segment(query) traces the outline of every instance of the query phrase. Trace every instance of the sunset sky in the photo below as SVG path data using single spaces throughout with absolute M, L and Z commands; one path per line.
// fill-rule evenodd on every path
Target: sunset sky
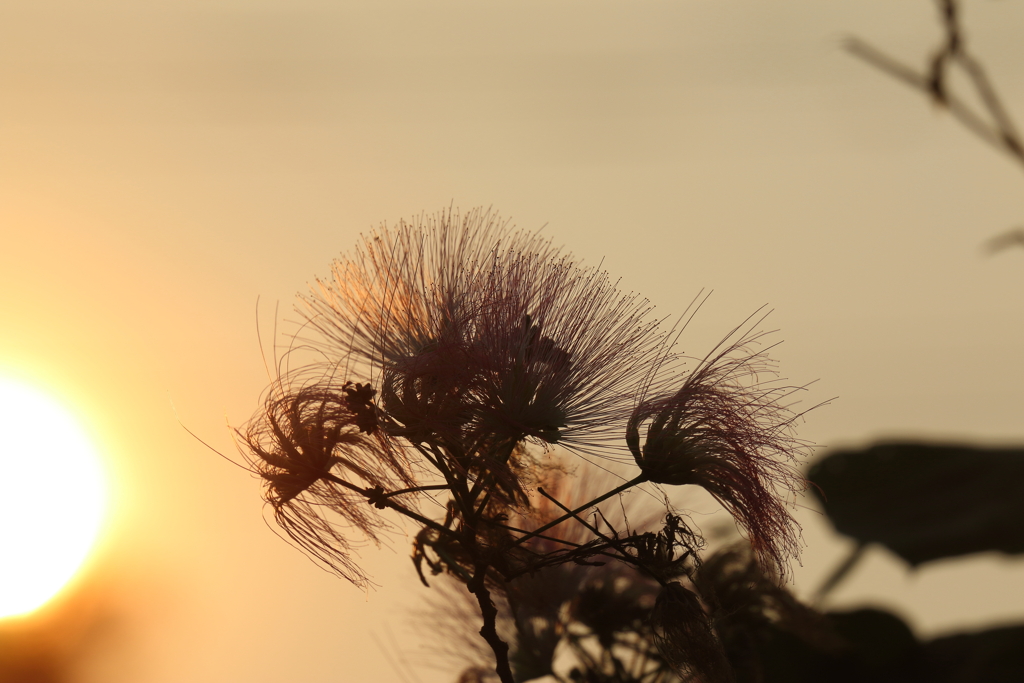
M 784 343 L 774 353 L 790 381 L 813 384 L 806 405 L 837 398 L 809 415 L 799 434 L 826 446 L 860 445 L 887 436 L 1013 445 L 1024 441 L 1020 410 L 1024 401 L 1024 248 L 984 254 L 985 240 L 1024 222 L 1022 170 L 975 138 L 924 98 L 843 52 L 843 39 L 854 34 L 918 66 L 939 42 L 934 6 L 926 0 L 464 0 L 178 0 L 5 1 L 0 12 L 0 373 L 45 390 L 74 409 L 102 452 L 113 490 L 109 528 L 77 586 L 115 624 L 82 680 L 91 683 L 403 681 L 394 662 L 408 660 L 422 683 L 453 681 L 453 671 L 428 669 L 407 621 L 421 599 L 404 538 L 363 558 L 381 588 L 367 595 L 320 570 L 265 525 L 258 481 L 202 444 L 237 457 L 230 430 L 250 417 L 268 380 L 259 346 L 294 319 L 293 299 L 365 230 L 447 207 L 491 206 L 523 229 L 540 229 L 589 265 L 598 263 L 669 316 L 678 315 L 702 288 L 714 293 L 681 340 L 682 349 L 698 355 L 765 303 Z M 1024 618 L 1022 561 L 980 557 L 910 570 L 885 552 L 874 549 L 829 605 L 885 604 L 899 611 L 921 635 Z M 1024 116 L 1024 3 L 966 0 L 968 39 L 990 69 L 1010 109 Z M 812 509 L 799 513 L 807 545 L 794 590 L 808 596 L 849 548 Z M 40 479 L 3 485 L 39 487 L 39 504 L 48 504 L 43 466 Z

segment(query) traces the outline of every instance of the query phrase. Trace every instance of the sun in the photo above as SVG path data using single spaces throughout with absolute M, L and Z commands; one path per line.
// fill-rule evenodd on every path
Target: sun
M 87 557 L 97 538 L 103 521 L 106 495 L 105 479 L 96 450 L 72 414 L 57 401 L 32 387 L 0 377 L 0 557 L 0 618 L 26 614 L 38 608 L 56 594 L 75 574 Z

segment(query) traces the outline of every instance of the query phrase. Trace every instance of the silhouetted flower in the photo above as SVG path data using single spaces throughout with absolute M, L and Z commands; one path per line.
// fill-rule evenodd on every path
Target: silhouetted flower
M 680 683 L 656 650 L 648 619 L 660 587 L 654 580 L 604 554 L 591 557 L 587 563 L 564 562 L 546 566 L 510 581 L 494 580 L 493 590 L 499 597 L 498 631 L 510 646 L 509 656 L 516 680 L 541 680 L 554 673 L 559 680 Z M 431 609 L 425 613 L 424 630 L 436 635 L 436 647 L 444 659 L 476 672 L 493 665 L 493 655 L 479 644 L 479 608 L 450 580 L 437 580 L 438 591 L 427 598 Z M 611 488 L 621 479 L 588 466 L 569 475 L 564 460 L 544 461 L 538 482 L 550 496 L 574 508 Z M 648 496 L 629 496 L 603 507 L 603 513 L 585 515 L 612 536 L 620 533 L 611 527 L 627 528 L 626 517 L 643 526 L 656 521 L 663 511 L 656 499 Z M 571 518 L 525 543 L 526 559 L 550 558 L 560 551 L 594 542 L 593 531 Z M 548 498 L 536 494 L 530 507 L 510 516 L 510 524 L 527 530 L 561 517 L 563 511 Z
M 516 445 L 525 440 L 576 447 L 608 443 L 616 434 L 615 423 L 628 413 L 637 384 L 663 352 L 666 336 L 648 316 L 648 303 L 634 295 L 621 295 L 604 272 L 580 267 L 538 236 L 514 231 L 493 213 L 476 210 L 463 216 L 452 210 L 365 236 L 353 256 L 335 261 L 331 280 L 319 282 L 307 299 L 309 323 L 326 337 L 329 348 L 362 362 L 368 375 L 379 380 L 381 396 L 377 425 L 390 435 L 441 446 L 449 459 L 444 465 L 475 481 L 486 475 L 504 483 L 504 490 L 521 495 L 509 459 L 517 454 Z
M 357 530 L 367 539 L 377 542 L 379 531 L 389 526 L 367 502 L 367 490 L 400 488 L 414 483 L 410 467 L 401 454 L 368 434 L 373 432 L 366 401 L 373 394 L 369 385 L 333 387 L 329 384 L 301 385 L 293 389 L 278 381 L 268 394 L 263 407 L 239 434 L 248 449 L 247 457 L 266 484 L 266 499 L 273 509 L 276 520 L 289 536 L 319 561 L 356 585 L 367 586 L 367 578 L 351 560 L 350 554 L 359 540 L 351 538 L 351 530 Z
M 378 427 L 376 409 L 372 401 L 376 391 L 368 384 L 346 382 L 342 389 L 346 395 L 345 400 L 346 405 L 353 415 L 354 421 L 360 432 L 371 434 L 375 433 Z
M 723 649 L 712 629 L 710 620 L 697 596 L 679 583 L 668 583 L 661 589 L 651 614 L 651 621 L 655 641 L 661 654 L 680 674 L 684 680 L 702 683 L 726 683 L 732 680 L 732 674 Z
M 352 255 L 335 261 L 331 276 L 306 296 L 306 329 L 320 333 L 316 340 L 298 340 L 326 357 L 326 373 L 310 382 L 295 374 L 274 384 L 262 410 L 241 434 L 280 526 L 318 561 L 362 587 L 369 581 L 352 562 L 352 532 L 375 543 L 388 525 L 380 510 L 388 508 L 419 524 L 412 559 L 426 584 L 426 570 L 462 581 L 497 675 L 504 683 L 555 674 L 564 650 L 577 662 L 567 676 L 578 681 L 694 681 L 724 683 L 731 673 L 699 597 L 674 581 L 694 579 L 703 540 L 668 508 L 659 532 L 644 532 L 629 524 L 624 504 L 611 520 L 595 506 L 644 482 L 701 485 L 720 501 L 744 528 L 762 565 L 781 571 L 797 549 L 795 525 L 780 496 L 800 486 L 790 461 L 807 446 L 790 435 L 794 415 L 782 401 L 794 390 L 759 381 L 773 366 L 765 354 L 748 350 L 761 336 L 748 332 L 721 346 L 688 374 L 679 376 L 673 336 L 661 330 L 645 299 L 620 292 L 604 271 L 581 266 L 541 237 L 516 231 L 490 211 L 447 211 L 365 235 Z M 641 474 L 613 483 L 588 475 L 576 491 L 565 486 L 565 469 L 546 460 L 551 446 L 600 455 L 622 454 L 621 428 Z M 488 680 L 476 651 L 467 650 L 465 680 Z M 436 502 L 435 515 L 424 515 L 411 502 Z M 365 381 L 335 381 L 343 371 Z
M 740 543 L 718 551 L 703 561 L 693 577 L 695 588 L 708 608 L 714 627 L 736 668 L 760 669 L 760 663 L 755 661 L 758 641 L 769 642 L 776 630 L 786 631 L 824 651 L 836 651 L 843 643 L 822 615 L 797 600 L 774 576 L 765 573 L 753 555 L 748 544 Z
M 623 541 L 623 546 L 627 546 L 632 550 L 632 554 L 641 564 L 646 572 L 663 582 L 674 580 L 690 575 L 699 563 L 697 553 L 704 545 L 703 539 L 686 525 L 678 515 L 667 513 L 661 530 L 657 532 L 633 533 Z
M 666 336 L 649 317 L 648 301 L 620 293 L 605 272 L 577 266 L 570 257 L 554 255 L 543 245 L 520 245 L 496 258 L 485 280 L 486 291 L 477 320 L 478 331 L 470 352 L 481 373 L 475 388 L 482 428 L 515 439 L 530 437 L 571 448 L 618 442 L 617 425 L 628 411 L 634 390 L 664 349 Z
M 671 485 L 695 484 L 708 490 L 736 519 L 745 532 L 763 566 L 784 574 L 789 560 L 799 552 L 797 526 L 780 496 L 803 489 L 804 483 L 793 466 L 796 456 L 807 450 L 809 445 L 793 437 L 792 425 L 797 416 L 784 401 L 799 388 L 778 386 L 774 383 L 761 381 L 761 375 L 774 374 L 774 365 L 764 351 L 755 352 L 750 349 L 764 334 L 746 331 L 702 360 L 674 393 L 641 397 L 629 418 L 626 440 L 635 460 L 650 482 Z M 646 425 L 645 438 L 641 444 L 641 428 Z
M 510 232 L 508 224 L 489 212 L 476 210 L 463 217 L 451 210 L 410 223 L 402 221 L 390 228 L 385 225 L 363 237 L 353 254 L 334 261 L 330 279 L 318 279 L 312 292 L 304 298 L 310 323 L 326 337 L 333 347 L 378 370 L 410 364 L 404 370 L 411 374 L 437 374 L 443 370 L 459 370 L 434 350 L 458 345 L 477 309 L 484 267 L 492 252 L 500 248 L 503 240 L 521 239 Z M 424 358 L 443 363 L 445 367 L 416 367 L 424 364 Z

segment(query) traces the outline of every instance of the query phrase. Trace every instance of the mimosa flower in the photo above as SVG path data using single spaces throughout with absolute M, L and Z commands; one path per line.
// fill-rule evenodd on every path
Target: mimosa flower
M 616 425 L 628 414 L 637 385 L 664 351 L 666 336 L 649 317 L 650 306 L 638 296 L 621 294 L 605 272 L 580 266 L 538 236 L 514 231 L 493 213 L 477 210 L 463 216 L 452 210 L 366 235 L 353 255 L 335 262 L 331 279 L 320 282 L 306 300 L 309 324 L 325 335 L 328 350 L 356 359 L 381 388 L 378 425 L 391 436 L 444 447 L 449 468 L 476 481 L 485 474 L 512 480 L 510 461 L 522 441 L 582 448 L 610 443 L 617 435 Z
M 787 387 L 761 380 L 765 374 L 774 374 L 774 365 L 765 352 L 751 350 L 764 334 L 746 331 L 730 344 L 725 342 L 687 375 L 679 389 L 673 393 L 640 398 L 628 422 L 626 441 L 637 463 L 650 482 L 669 485 L 698 484 L 714 496 L 733 516 L 746 534 L 763 568 L 785 575 L 789 560 L 799 553 L 798 527 L 782 497 L 803 489 L 804 483 L 793 464 L 810 446 L 793 435 L 792 426 L 797 416 L 785 401 L 800 387 Z
M 809 447 L 791 433 L 795 415 L 785 401 L 797 389 L 762 379 L 775 368 L 765 352 L 751 350 L 763 335 L 735 330 L 689 374 L 679 375 L 674 331 L 664 332 L 645 298 L 623 293 L 605 271 L 581 265 L 546 239 L 516 230 L 489 210 L 447 211 L 371 232 L 305 298 L 305 331 L 318 337 L 297 339 L 295 348 L 310 348 L 326 359 L 276 382 L 257 416 L 240 433 L 278 523 L 312 558 L 361 587 L 370 582 L 351 559 L 360 542 L 379 542 L 392 514 L 418 524 L 412 560 L 425 584 L 424 568 L 462 581 L 502 683 L 554 675 L 568 647 L 578 661 L 569 678 L 610 680 L 628 668 L 646 679 L 723 683 L 732 677 L 705 603 L 676 580 L 710 591 L 698 570 L 703 538 L 672 511 L 668 498 L 661 531 L 643 531 L 621 497 L 603 509 L 596 507 L 644 483 L 703 486 L 728 510 L 748 537 L 761 568 L 781 574 L 798 549 L 797 528 L 783 497 L 803 487 L 792 462 Z M 588 473 L 575 489 L 564 475 L 572 468 L 549 460 L 552 445 L 580 455 L 623 456 L 622 430 L 639 471 L 610 482 Z M 465 680 L 486 678 L 474 656 Z M 714 609 L 734 594 L 712 591 Z M 336 381 L 341 373 L 361 381 Z M 432 505 L 430 513 L 412 504 Z
M 366 540 L 379 542 L 379 532 L 390 526 L 368 503 L 366 490 L 379 489 L 391 490 L 414 484 L 409 463 L 380 440 L 369 435 L 376 430 L 366 406 L 373 389 L 366 385 L 348 383 L 339 388 L 318 384 L 306 385 L 290 391 L 279 381 L 268 395 L 263 407 L 239 434 L 248 449 L 247 458 L 266 483 L 265 498 L 273 509 L 276 521 L 291 538 L 321 563 L 355 584 L 365 588 L 369 581 L 350 557 L 360 541 L 351 534 L 356 530 Z
M 363 237 L 354 252 L 334 261 L 330 278 L 318 279 L 310 294 L 303 298 L 310 324 L 323 334 L 331 348 L 364 363 L 376 371 L 409 363 L 414 372 L 424 354 L 434 357 L 435 362 L 448 362 L 443 351 L 458 344 L 477 308 L 484 263 L 503 241 L 519 239 L 499 217 L 488 211 L 476 210 L 462 217 L 452 210 L 408 223 L 401 221 L 391 228 L 385 225 Z
M 622 294 L 604 271 L 578 266 L 567 256 L 556 258 L 545 249 L 524 245 L 497 257 L 484 281 L 486 290 L 477 318 L 477 333 L 470 351 L 481 372 L 474 393 L 483 429 L 517 439 L 528 437 L 572 449 L 606 445 L 618 439 L 617 425 L 631 406 L 631 397 L 639 382 L 666 347 L 666 335 L 650 317 L 649 302 L 631 294 Z

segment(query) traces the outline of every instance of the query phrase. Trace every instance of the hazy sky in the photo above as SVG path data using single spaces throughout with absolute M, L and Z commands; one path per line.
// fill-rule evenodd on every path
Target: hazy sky
M 227 455 L 235 453 L 228 429 L 250 416 L 267 381 L 257 337 L 272 335 L 275 304 L 287 321 L 295 296 L 361 233 L 380 223 L 448 207 L 492 206 L 523 228 L 540 228 L 590 265 L 598 262 L 669 315 L 678 313 L 703 288 L 715 291 L 681 344 L 697 355 L 755 309 L 767 303 L 784 342 L 776 354 L 787 377 L 801 383 L 818 379 L 806 401 L 838 400 L 811 414 L 800 435 L 826 445 L 852 445 L 894 435 L 1001 443 L 1022 441 L 1024 249 L 985 256 L 984 240 L 1024 221 L 1021 170 L 979 142 L 924 99 L 842 52 L 843 37 L 855 34 L 919 65 L 938 40 L 934 8 L 927 0 L 423 1 L 205 0 L 201 2 L 5 0 L 0 12 L 0 371 L 49 389 L 78 407 L 105 452 L 116 489 L 115 518 L 93 569 L 121 620 L 122 655 L 95 664 L 93 679 L 107 683 L 400 681 L 378 643 L 415 661 L 418 647 L 401 634 L 423 589 L 414 584 L 406 539 L 364 557 L 382 588 L 368 596 L 321 571 L 263 525 L 258 482 L 202 446 L 184 426 Z M 962 624 L 1024 618 L 1021 562 L 973 558 L 910 572 L 879 550 L 835 595 L 834 606 L 879 602 L 895 606 L 925 636 Z M 967 0 L 968 37 L 989 66 L 1011 109 L 1024 116 L 1024 3 Z M 801 515 L 808 545 L 795 589 L 806 595 L 848 548 L 809 510 Z M 451 680 L 451 672 L 419 671 L 422 683 Z

